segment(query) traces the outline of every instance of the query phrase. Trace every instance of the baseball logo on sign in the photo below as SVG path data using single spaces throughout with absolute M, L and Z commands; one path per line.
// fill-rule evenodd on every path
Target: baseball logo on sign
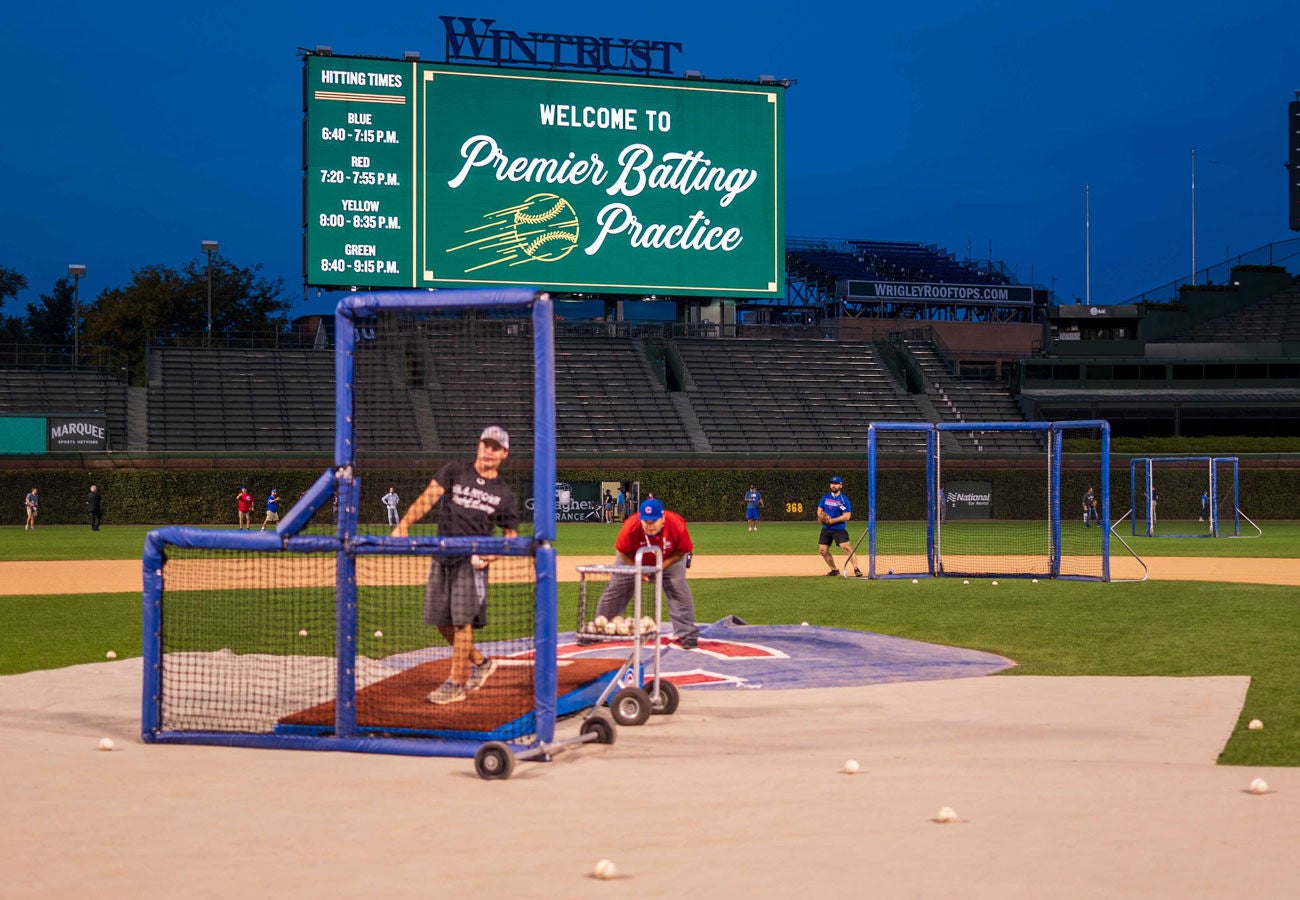
M 530 262 L 554 262 L 564 258 L 577 246 L 580 230 L 577 213 L 569 201 L 552 193 L 538 193 L 527 198 L 522 203 L 484 214 L 487 223 L 465 230 L 473 239 L 466 243 L 447 249 L 449 253 L 466 250 L 477 250 L 478 254 L 465 270 L 466 274 L 503 263 L 513 267 Z M 483 260 L 483 254 L 492 258 Z

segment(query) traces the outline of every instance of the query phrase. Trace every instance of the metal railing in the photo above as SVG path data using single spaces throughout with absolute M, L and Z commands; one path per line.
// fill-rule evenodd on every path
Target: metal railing
M 1145 303 L 1167 303 L 1179 300 L 1183 287 L 1214 285 L 1230 285 L 1232 268 L 1245 265 L 1258 265 L 1281 266 L 1293 274 L 1300 270 L 1300 237 L 1271 243 L 1207 267 L 1194 274 L 1180 278 L 1122 301 L 1115 305 L 1131 305 Z

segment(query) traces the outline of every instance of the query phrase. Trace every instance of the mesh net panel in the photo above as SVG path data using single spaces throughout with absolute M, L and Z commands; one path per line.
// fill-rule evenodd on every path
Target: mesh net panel
M 924 575 L 929 573 L 927 527 L 926 468 L 929 460 L 925 431 L 876 431 L 877 457 L 875 495 L 876 512 L 874 574 L 878 576 Z M 862 526 L 868 522 L 864 503 L 861 515 Z M 869 549 L 865 542 L 859 548 L 859 553 L 865 554 Z M 855 529 L 851 528 L 851 534 L 856 542 Z
M 489 424 L 506 428 L 510 437 L 510 457 L 502 472 L 522 502 L 531 492 L 531 471 L 527 463 L 533 452 L 534 365 L 531 321 L 526 315 L 469 311 L 454 313 L 385 312 L 358 322 L 354 372 L 354 405 L 357 462 L 361 485 L 357 532 L 386 535 L 390 530 L 383 498 L 392 487 L 400 498 L 399 515 L 415 500 L 441 465 L 453 459 L 473 459 L 480 432 Z M 404 476 L 381 483 L 366 478 L 366 466 L 403 471 Z M 410 533 L 434 535 L 439 510 L 438 506 Z
M 1103 482 L 1109 483 L 1109 473 L 1102 470 L 1099 454 L 1094 451 L 1102 436 L 1100 428 L 1065 429 L 1062 433 L 1063 456 L 1060 460 L 1060 575 L 1099 578 L 1104 576 L 1102 512 Z M 1085 526 L 1083 514 L 1084 498 L 1091 487 L 1095 501 Z M 1072 442 L 1087 448 L 1089 452 L 1071 452 Z M 1116 505 L 1112 495 L 1110 522 L 1114 522 Z
M 163 691 L 161 713 L 163 730 L 270 733 L 281 716 L 334 697 L 336 679 L 334 590 L 335 560 L 332 554 L 289 554 L 215 550 L 194 550 L 170 547 L 164 569 L 166 591 L 161 634 Z
M 940 441 L 939 487 L 944 504 L 939 530 L 939 565 L 944 575 L 978 577 L 1052 576 L 1102 577 L 1104 572 L 1101 522 L 1102 474 L 1097 454 L 1066 454 L 1059 460 L 1052 442 L 1044 439 L 1041 455 L 1023 454 L 1015 465 L 1020 475 L 1006 488 L 994 493 L 981 462 L 944 455 L 950 444 Z M 1100 429 L 1066 429 L 1062 434 L 1064 445 L 1079 439 L 1098 440 Z M 1097 513 L 1085 525 L 1082 515 L 1083 496 L 1089 487 L 1093 488 Z M 943 431 L 963 443 L 980 439 L 980 429 Z M 1052 505 L 1052 470 L 1059 465 L 1061 490 L 1058 511 Z M 1053 572 L 1058 514 L 1060 523 L 1060 567 Z M 1046 431 L 1033 432 L 1046 437 Z
M 432 566 L 442 564 L 429 556 L 362 556 L 358 561 L 358 670 L 367 667 L 386 669 L 388 678 L 362 691 L 357 696 L 357 728 L 368 733 L 454 737 L 490 735 L 499 741 L 523 738 L 533 733 L 535 600 L 535 575 L 532 557 L 501 557 L 489 567 L 486 625 L 474 631 L 474 640 L 481 652 L 495 662 L 494 671 L 463 701 L 435 705 L 425 699 L 451 675 L 451 650 L 436 628 L 424 623 L 425 586 Z
M 1144 464 L 1150 468 L 1150 495 L 1142 464 L 1137 466 L 1135 479 L 1136 521 L 1145 526 L 1150 513 L 1150 534 L 1163 537 L 1202 536 L 1209 534 L 1211 529 L 1208 512 L 1202 512 L 1201 498 L 1214 494 L 1220 524 L 1231 517 L 1235 504 L 1233 492 L 1233 467 L 1230 461 L 1213 463 L 1217 471 L 1217 484 L 1212 488 L 1210 479 L 1211 459 L 1190 457 L 1185 459 L 1167 458 L 1151 458 Z

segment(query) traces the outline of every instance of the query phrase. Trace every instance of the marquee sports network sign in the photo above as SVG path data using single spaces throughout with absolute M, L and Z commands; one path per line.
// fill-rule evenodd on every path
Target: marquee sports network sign
M 607 76 L 311 55 L 306 58 L 305 279 L 311 286 L 422 287 L 538 286 L 559 292 L 774 296 L 783 289 L 783 86 Z

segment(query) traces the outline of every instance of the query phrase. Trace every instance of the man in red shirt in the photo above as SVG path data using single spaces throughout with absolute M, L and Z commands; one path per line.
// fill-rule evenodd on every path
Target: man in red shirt
M 637 548 L 651 545 L 660 547 L 663 554 L 663 588 L 675 634 L 684 649 L 694 649 L 698 644 L 698 629 L 696 625 L 693 597 L 686 578 L 686 568 L 693 546 L 685 521 L 679 514 L 665 510 L 662 502 L 652 497 L 640 502 L 638 511 L 624 522 L 615 541 L 617 562 L 622 565 L 634 565 Z M 610 618 L 625 611 L 635 591 L 634 576 L 614 574 L 603 592 L 597 607 L 597 614 Z
M 248 491 L 247 486 L 241 486 L 240 492 L 236 495 L 237 509 L 239 516 L 239 529 L 243 530 L 247 528 L 251 528 L 251 514 L 254 504 L 254 499 L 252 494 Z

